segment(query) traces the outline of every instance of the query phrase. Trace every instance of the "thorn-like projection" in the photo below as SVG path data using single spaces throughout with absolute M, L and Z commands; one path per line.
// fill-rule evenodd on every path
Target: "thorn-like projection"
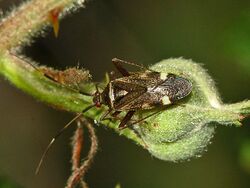
M 58 7 L 54 9 L 53 8 L 50 12 L 49 10 L 49 20 L 53 26 L 54 33 L 56 38 L 58 37 L 59 29 L 59 18 L 61 11 L 62 13 L 63 8 L 62 7 Z

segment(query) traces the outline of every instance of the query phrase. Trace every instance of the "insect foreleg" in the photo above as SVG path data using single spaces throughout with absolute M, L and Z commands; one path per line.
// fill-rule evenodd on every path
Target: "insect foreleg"
M 100 118 L 99 121 L 101 121 L 105 119 L 112 111 L 112 109 L 107 110 Z
M 136 111 L 129 111 L 122 120 L 119 125 L 119 129 L 123 129 L 126 128 L 126 124 L 130 121 L 135 112 Z
M 110 115 L 113 117 L 117 117 L 122 111 L 116 111 Z

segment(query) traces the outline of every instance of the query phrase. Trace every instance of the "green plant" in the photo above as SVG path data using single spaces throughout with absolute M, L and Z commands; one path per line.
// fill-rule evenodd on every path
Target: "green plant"
M 148 111 L 142 111 L 136 116 L 144 116 L 153 111 L 160 111 L 160 113 L 148 119 L 140 124 L 134 126 L 135 131 L 131 129 L 118 130 L 117 125 L 118 121 L 103 121 L 101 126 L 106 126 L 112 129 L 116 132 L 132 140 L 149 151 L 152 155 L 160 159 L 174 162 L 187 159 L 201 154 L 209 143 L 214 133 L 215 125 L 219 124 L 224 125 L 233 125 L 240 126 L 242 120 L 250 115 L 250 101 L 245 101 L 233 104 L 223 104 L 220 98 L 213 81 L 203 68 L 190 60 L 180 59 L 168 59 L 160 62 L 149 68 L 160 72 L 181 74 L 188 78 L 193 84 L 193 90 L 191 96 L 179 105 L 174 105 L 163 111 L 159 109 Z M 15 9 L 1 21 L 0 30 L 0 74 L 9 80 L 14 85 L 37 99 L 50 105 L 70 112 L 79 113 L 92 103 L 92 97 L 83 95 L 76 91 L 74 85 L 81 84 L 81 90 L 90 93 L 95 92 L 95 85 L 82 75 L 88 74 L 86 70 L 80 70 L 76 68 L 71 74 L 75 75 L 76 72 L 83 76 L 78 84 L 78 80 L 74 80 L 69 83 L 60 84 L 44 76 L 43 71 L 49 71 L 52 75 L 58 72 L 52 68 L 39 66 L 38 64 L 27 59 L 18 57 L 18 49 L 31 42 L 32 37 L 39 35 L 45 27 L 51 25 L 50 14 L 52 10 L 60 10 L 60 18 L 82 6 L 85 0 L 32 0 Z M 103 107 L 99 109 L 94 108 L 85 113 L 84 116 L 93 119 L 98 119 L 107 108 Z M 104 80 L 101 84 L 105 84 Z

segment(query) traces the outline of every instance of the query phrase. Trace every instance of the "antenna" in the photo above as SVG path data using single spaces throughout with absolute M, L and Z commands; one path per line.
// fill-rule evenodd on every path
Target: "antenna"
M 43 154 L 39 162 L 35 172 L 36 176 L 39 173 L 40 169 L 41 166 L 43 162 L 45 157 L 47 154 L 49 150 L 56 140 L 70 125 L 76 120 L 80 117 L 82 116 L 82 114 L 90 109 L 96 105 L 94 104 L 92 105 L 91 105 L 85 108 L 82 112 L 78 114 L 69 122 L 54 136 L 48 145 Z
M 94 95 L 83 91 L 78 90 L 68 86 L 68 85 L 61 83 L 57 80 L 48 74 L 45 73 L 33 64 L 26 59 L 15 54 L 11 52 L 10 53 L 11 55 L 18 59 L 23 61 L 29 65 L 35 70 L 39 72 L 44 76 L 50 80 L 61 85 L 66 88 L 74 92 L 77 92 L 83 95 L 88 96 L 92 96 Z

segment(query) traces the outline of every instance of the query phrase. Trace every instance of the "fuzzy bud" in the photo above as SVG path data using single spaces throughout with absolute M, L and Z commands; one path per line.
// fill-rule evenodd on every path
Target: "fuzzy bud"
M 134 126 L 134 127 L 145 144 L 148 151 L 154 156 L 163 160 L 176 162 L 189 159 L 193 157 L 199 157 L 200 155 L 206 148 L 214 134 L 216 124 L 241 126 L 242 115 L 239 110 L 230 107 L 230 105 L 225 105 L 222 103 L 216 88 L 214 82 L 203 68 L 198 64 L 190 60 L 186 60 L 182 58 L 177 59 L 169 59 L 161 61 L 150 68 L 152 70 L 163 73 L 172 73 L 183 77 L 191 81 L 193 86 L 191 94 L 183 100 L 166 108 L 161 109 L 157 108 L 153 110 L 141 112 L 140 116 L 144 117 L 152 112 L 159 111 L 159 113 Z

